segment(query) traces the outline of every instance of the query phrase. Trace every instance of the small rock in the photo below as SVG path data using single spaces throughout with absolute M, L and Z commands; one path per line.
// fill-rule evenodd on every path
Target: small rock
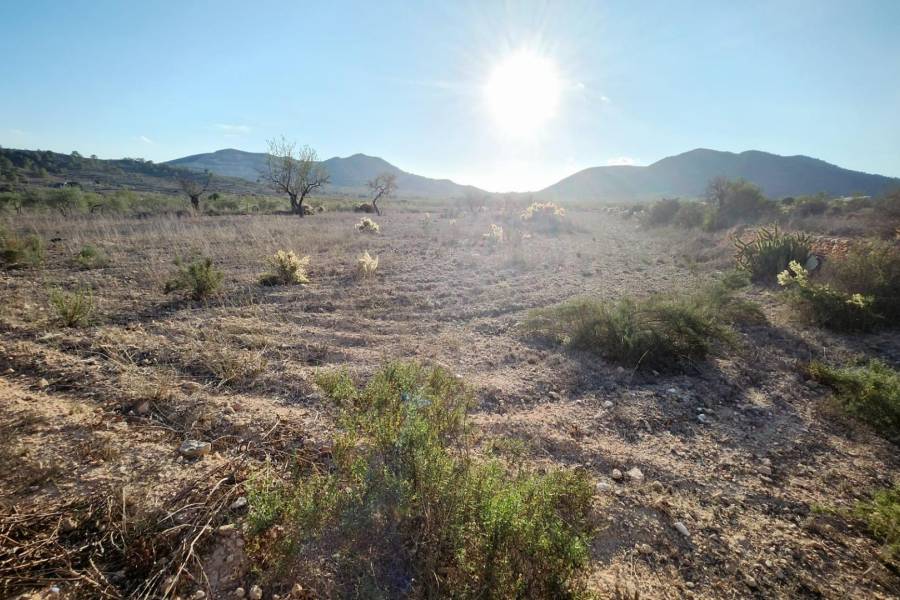
M 706 424 L 710 421 L 709 420 L 706 414 L 701 413 L 697 415 L 697 421 L 702 424 Z
M 15 369 L 11 368 L 7 368 L 5 372 L 8 374 L 12 374 L 15 373 Z
M 248 505 L 247 497 L 243 496 L 239 496 L 230 506 L 230 510 L 238 510 Z
M 689 532 L 685 525 L 682 522 L 678 521 L 674 523 L 674 528 L 682 535 L 686 537 L 690 536 L 689 535 Z
M 254 585 L 249 592 L 249 596 L 250 600 L 261 600 L 263 594 L 262 590 L 259 585 Z
M 53 595 L 59 595 L 60 593 L 60 588 L 57 586 L 52 586 L 49 588 L 49 592 Z
M 753 577 L 749 575 L 745 575 L 744 580 L 746 585 L 752 589 L 755 589 L 758 585 L 756 581 Z
M 181 455 L 187 458 L 199 458 L 209 453 L 211 448 L 211 443 L 188 439 L 183 442 L 179 448 L 179 451 Z
M 640 553 L 644 555 L 649 555 L 652 553 L 652 549 L 650 545 L 645 543 L 643 544 L 639 544 L 637 548 Z
M 143 401 L 135 407 L 135 411 L 137 414 L 144 415 L 150 412 L 150 405 L 148 401 Z
M 233 595 L 237 598 L 244 598 L 246 594 L 246 593 L 243 587 L 239 587 L 234 590 Z
M 291 593 L 298 596 L 299 597 L 303 592 L 303 588 L 301 584 L 297 583 L 296 582 L 292 588 Z
M 625 372 L 625 369 L 621 366 L 620 366 L 616 368 L 616 372 L 620 374 L 621 374 Z
M 627 472 L 628 477 L 634 482 L 639 483 L 644 480 L 644 476 L 641 470 L 636 467 L 634 467 Z
M 46 378 L 41 378 L 38 383 L 38 387 L 41 389 L 45 389 L 45 388 L 49 387 L 50 383 L 49 382 Z
M 597 491 L 602 493 L 612 491 L 613 487 L 609 482 L 601 481 L 596 484 Z
M 190 597 L 194 600 L 202 600 L 206 597 L 206 593 L 202 590 L 198 590 Z
M 613 469 L 611 473 L 611 477 L 612 479 L 617 481 L 621 480 L 623 476 L 622 472 L 618 469 Z
M 603 408 L 609 409 L 613 407 L 614 405 L 613 401 L 607 400 L 602 403 Z

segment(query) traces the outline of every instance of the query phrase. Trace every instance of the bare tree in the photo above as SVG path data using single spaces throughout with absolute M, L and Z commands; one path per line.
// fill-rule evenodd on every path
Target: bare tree
M 288 142 L 283 136 L 278 140 L 268 140 L 267 168 L 261 177 L 274 189 L 289 196 L 292 212 L 304 217 L 303 201 L 311 192 L 329 183 L 330 179 L 328 173 L 319 161 L 315 150 L 305 145 L 298 148 L 295 142 Z
M 377 215 L 381 214 L 376 202 L 383 198 L 389 198 L 393 195 L 397 188 L 396 179 L 396 174 L 386 172 L 379 175 L 374 179 L 369 181 L 367 184 L 373 195 L 372 206 Z
M 200 201 L 202 194 L 206 192 L 212 180 L 212 175 L 208 170 L 201 173 L 185 171 L 178 175 L 177 180 L 182 191 L 189 197 L 192 207 L 195 212 L 200 210 Z

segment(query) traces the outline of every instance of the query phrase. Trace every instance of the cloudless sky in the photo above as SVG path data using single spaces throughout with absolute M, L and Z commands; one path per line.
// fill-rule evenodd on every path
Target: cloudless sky
M 735 151 L 757 149 L 783 154 L 806 154 L 857 170 L 900 176 L 900 0 L 852 0 L 538 2 L 388 2 L 244 1 L 0 0 L 0 142 L 4 147 L 45 149 L 111 158 L 129 156 L 161 161 L 227 147 L 263 152 L 267 139 L 281 134 L 314 147 L 323 158 L 361 153 L 380 156 L 407 171 L 481 186 L 493 191 L 538 189 L 584 167 L 621 162 L 643 164 L 698 147 Z M 486 108 L 484 85 L 503 57 L 525 48 L 553 62 L 562 82 L 556 114 L 526 138 L 511 138 Z

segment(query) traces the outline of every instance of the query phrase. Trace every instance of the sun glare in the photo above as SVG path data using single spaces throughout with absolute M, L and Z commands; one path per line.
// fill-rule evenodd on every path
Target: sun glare
M 517 136 L 528 136 L 537 132 L 556 114 L 561 90 L 561 82 L 556 66 L 550 59 L 526 50 L 522 50 L 506 57 L 494 67 L 484 89 L 485 96 L 490 113 L 498 127 L 505 133 Z

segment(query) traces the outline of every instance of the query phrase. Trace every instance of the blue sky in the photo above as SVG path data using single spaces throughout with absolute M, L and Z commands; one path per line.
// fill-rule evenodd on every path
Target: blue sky
M 267 139 L 281 134 L 316 148 L 323 158 L 360 152 L 382 157 L 407 171 L 475 184 L 494 191 L 536 189 L 584 167 L 620 162 L 644 164 L 697 147 L 737 151 L 748 149 L 814 156 L 850 168 L 900 177 L 900 2 L 805 0 L 742 2 L 253 2 L 0 0 L 0 145 L 97 155 L 103 158 L 139 156 L 158 161 L 228 147 L 262 152 Z M 485 85 L 504 58 L 524 49 L 553 63 L 561 85 L 553 115 L 524 137 L 510 136 L 486 107 Z

